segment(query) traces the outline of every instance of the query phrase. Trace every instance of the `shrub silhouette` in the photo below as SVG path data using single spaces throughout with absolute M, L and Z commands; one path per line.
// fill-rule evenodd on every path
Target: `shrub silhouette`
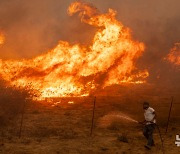
M 15 117 L 21 113 L 22 113 L 23 107 L 24 104 L 27 98 L 31 98 L 31 94 L 29 90 L 25 89 L 12 87 L 8 87 L 6 86 L 7 84 L 2 80 L 0 80 L 0 127 L 2 127 L 8 125 Z

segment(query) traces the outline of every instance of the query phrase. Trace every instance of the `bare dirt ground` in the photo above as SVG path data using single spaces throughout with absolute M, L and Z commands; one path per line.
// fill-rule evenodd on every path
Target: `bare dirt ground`
M 156 153 L 154 154 L 162 153 L 161 141 L 157 129 L 155 130 L 154 137 L 156 146 L 149 151 L 144 148 L 146 141 L 142 133 L 142 127 L 136 123 L 126 121 L 122 119 L 112 119 L 111 124 L 103 128 L 101 125 L 102 123 L 101 118 L 104 116 L 114 112 L 121 112 L 136 120 L 141 121 L 144 119 L 143 115 L 142 104 L 144 100 L 148 100 L 157 113 L 157 119 L 164 142 L 165 153 L 170 154 L 179 154 L 180 148 L 175 145 L 175 135 L 180 133 L 180 105 L 178 95 L 175 96 L 171 117 L 169 125 L 168 133 L 165 135 L 166 124 L 171 100 L 170 95 L 156 96 L 151 96 L 143 94 L 143 96 L 131 93 L 121 96 L 115 96 L 109 97 L 97 96 L 95 114 L 93 134 L 90 136 L 91 123 L 92 119 L 92 113 L 94 97 L 68 98 L 60 98 L 52 100 L 47 100 L 40 102 L 33 102 L 35 103 L 27 102 L 25 107 L 25 111 L 21 138 L 18 138 L 21 116 L 19 115 L 13 123 L 7 127 L 1 128 L 0 153 L 5 154 L 57 154 L 90 154 L 94 153 L 121 154 L 131 154 Z M 74 104 L 67 103 L 72 100 Z

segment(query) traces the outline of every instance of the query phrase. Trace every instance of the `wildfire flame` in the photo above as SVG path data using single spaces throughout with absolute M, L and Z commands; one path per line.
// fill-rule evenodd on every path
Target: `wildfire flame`
M 0 32 L 0 45 L 4 44 L 5 39 L 4 35 Z
M 145 47 L 143 43 L 133 40 L 129 29 L 123 26 L 116 18 L 116 11 L 111 9 L 105 14 L 99 13 L 97 9 L 85 3 L 79 2 L 74 2 L 68 7 L 68 15 L 73 15 L 78 12 L 82 22 L 98 28 L 97 32 L 95 34 L 91 44 L 85 46 L 78 44 L 71 45 L 70 43 L 61 40 L 56 47 L 48 52 L 32 59 L 12 60 L 0 61 L 0 74 L 4 80 L 8 81 L 10 85 L 13 85 L 22 87 L 29 86 L 41 93 L 41 97 L 51 97 L 74 96 L 86 96 L 98 87 L 102 88 L 113 84 L 132 83 L 138 84 L 139 83 L 144 83 L 146 78 L 149 75 L 147 70 L 138 71 L 135 66 L 135 62 L 142 54 Z
M 171 49 L 169 54 L 168 55 L 166 59 L 170 62 L 176 66 L 180 66 L 180 43 L 176 43 L 172 49 Z

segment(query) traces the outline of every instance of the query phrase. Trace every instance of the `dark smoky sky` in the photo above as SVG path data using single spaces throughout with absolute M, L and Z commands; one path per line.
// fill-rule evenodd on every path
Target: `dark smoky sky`
M 88 25 L 81 23 L 79 19 L 75 16 L 70 18 L 67 14 L 67 9 L 69 5 L 74 0 L 29 0 L 31 1 L 23 0 L 0 0 L 0 30 L 5 34 L 6 40 L 4 45 L 0 49 L 0 56 L 2 59 L 19 58 L 30 58 L 38 55 L 56 46 L 59 40 L 64 40 L 73 43 L 79 42 L 85 44 L 90 43 L 94 35 L 95 29 Z M 108 8 L 116 9 L 118 20 L 131 29 L 134 39 L 144 42 L 146 46 L 146 49 L 142 57 L 138 61 L 136 65 L 142 69 L 147 68 L 151 74 L 149 81 L 164 82 L 175 85 L 180 78 L 179 72 L 169 64 L 162 60 L 165 55 L 166 55 L 176 42 L 180 42 L 180 0 L 103 0 L 84 0 L 84 2 L 90 2 L 102 12 L 107 12 Z M 155 77 L 160 76 L 159 80 Z

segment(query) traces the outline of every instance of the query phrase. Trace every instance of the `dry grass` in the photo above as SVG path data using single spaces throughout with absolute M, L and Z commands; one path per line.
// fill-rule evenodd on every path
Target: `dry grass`
M 139 121 L 144 119 L 141 100 L 150 100 L 152 107 L 154 107 L 158 114 L 158 122 L 162 135 L 165 139 L 165 147 L 166 153 L 177 153 L 178 149 L 174 143 L 175 135 L 180 131 L 179 114 L 180 104 L 174 104 L 170 121 L 169 130 L 168 135 L 164 136 L 165 126 L 166 123 L 169 109 L 169 100 L 159 97 L 160 98 L 153 102 L 151 94 L 149 97 L 145 96 L 139 97 L 138 95 L 135 97 L 128 97 L 128 100 L 125 96 L 119 97 L 97 97 L 95 114 L 93 134 L 94 135 L 90 136 L 93 102 L 94 98 L 86 97 L 88 98 L 59 98 L 53 102 L 27 103 L 26 110 L 24 118 L 22 138 L 18 139 L 10 130 L 15 130 L 12 126 L 8 129 L 4 129 L 4 146 L 0 149 L 0 153 L 33 153 L 59 153 L 63 154 L 70 153 L 91 153 L 89 154 L 98 153 L 137 153 L 142 154 L 147 153 L 146 149 L 144 149 L 144 144 L 146 144 L 146 140 L 143 135 L 141 126 L 136 123 L 126 123 L 122 120 L 117 119 L 116 116 L 109 116 L 109 113 L 117 111 L 121 112 Z M 161 148 L 161 142 L 157 130 L 155 130 L 154 137 L 156 146 L 152 148 L 151 153 L 162 153 Z M 104 116 L 108 117 L 109 123 L 108 127 L 99 127 L 99 122 Z M 52 106 L 52 104 L 61 100 L 61 104 L 57 106 Z M 75 104 L 69 104 L 66 102 L 73 100 Z M 8 131 L 10 135 L 6 135 Z
M 45 126 L 38 126 L 34 128 L 30 133 L 30 137 L 42 138 L 47 137 L 45 138 L 56 136 L 58 136 L 58 129 L 53 127 Z
M 117 140 L 123 142 L 128 143 L 129 142 L 127 136 L 127 134 L 125 133 L 121 133 L 123 134 L 119 134 L 117 138 Z
M 21 113 L 22 113 L 23 107 L 26 102 L 26 98 L 30 98 L 30 92 L 27 90 L 23 89 L 19 89 L 12 87 L 7 87 L 5 83 L 2 81 L 0 81 L 0 125 L 1 123 L 0 127 L 3 127 L 8 125 L 8 124 L 12 123 L 15 118 Z

